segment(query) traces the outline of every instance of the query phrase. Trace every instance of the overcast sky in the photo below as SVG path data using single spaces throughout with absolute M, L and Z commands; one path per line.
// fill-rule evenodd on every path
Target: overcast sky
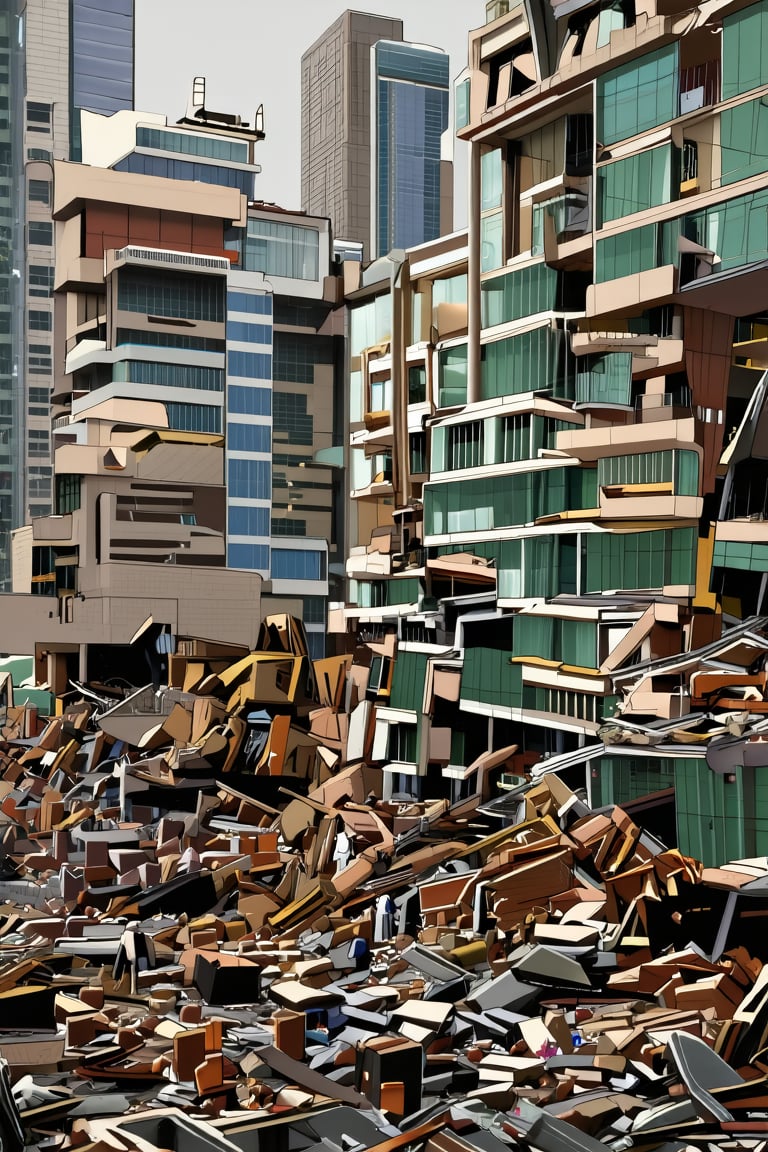
M 256 185 L 260 198 L 290 208 L 300 208 L 300 62 L 303 52 L 346 9 L 344 3 L 338 0 L 136 0 L 136 108 L 178 118 L 184 113 L 193 76 L 204 75 L 207 81 L 206 102 L 211 109 L 237 113 L 250 122 L 259 103 L 264 105 L 266 138 L 257 151 L 262 170 Z M 349 6 L 360 10 L 404 19 L 404 39 L 443 48 L 450 54 L 450 77 L 455 78 L 467 64 L 467 31 L 485 22 L 485 0 L 379 0 Z M 464 156 L 457 156 L 457 228 L 466 224 Z

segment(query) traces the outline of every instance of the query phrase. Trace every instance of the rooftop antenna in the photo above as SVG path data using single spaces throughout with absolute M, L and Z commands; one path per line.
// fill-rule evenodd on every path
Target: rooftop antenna
M 205 105 L 206 81 L 204 76 L 197 76 L 193 78 L 191 97 L 188 103 L 187 112 L 187 118 L 192 119 L 197 118 L 199 111 L 204 111 Z

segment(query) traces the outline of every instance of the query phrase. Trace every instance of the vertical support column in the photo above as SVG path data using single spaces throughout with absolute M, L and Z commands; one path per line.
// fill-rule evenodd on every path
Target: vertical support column
M 480 238 L 481 188 L 480 147 L 476 142 L 470 140 L 468 163 L 469 180 L 468 199 L 468 321 L 467 404 L 477 403 L 481 397 L 481 372 L 480 349 L 481 314 L 480 273 L 481 243 Z

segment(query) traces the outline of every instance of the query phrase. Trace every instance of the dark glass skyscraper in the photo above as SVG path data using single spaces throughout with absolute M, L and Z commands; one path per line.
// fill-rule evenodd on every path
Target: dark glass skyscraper
M 71 153 L 73 159 L 80 159 L 80 111 L 84 109 L 104 114 L 132 108 L 134 97 L 134 0 L 70 0 L 70 71 Z
M 418 244 L 453 231 L 452 161 L 441 159 L 441 134 L 447 130 L 449 57 L 439 49 L 402 42 L 403 21 L 347 10 L 302 56 L 302 208 L 311 214 L 330 217 L 335 238 L 362 244 L 366 262 L 384 254 L 392 248 Z
M 372 245 L 376 254 L 382 255 L 394 248 L 412 247 L 435 238 L 441 233 L 441 138 L 448 125 L 449 56 L 439 49 L 404 43 L 381 41 L 372 47 L 372 74 L 371 91 L 376 94 L 372 109 L 372 182 L 373 200 Z

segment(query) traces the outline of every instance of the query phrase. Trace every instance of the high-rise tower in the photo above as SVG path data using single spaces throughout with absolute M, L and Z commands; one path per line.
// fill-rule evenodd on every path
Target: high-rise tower
M 302 206 L 308 213 L 330 217 L 335 236 L 363 243 L 366 260 L 396 247 L 423 242 L 451 229 L 451 165 L 440 166 L 440 138 L 448 123 L 448 56 L 437 49 L 403 43 L 403 21 L 347 10 L 302 56 Z

